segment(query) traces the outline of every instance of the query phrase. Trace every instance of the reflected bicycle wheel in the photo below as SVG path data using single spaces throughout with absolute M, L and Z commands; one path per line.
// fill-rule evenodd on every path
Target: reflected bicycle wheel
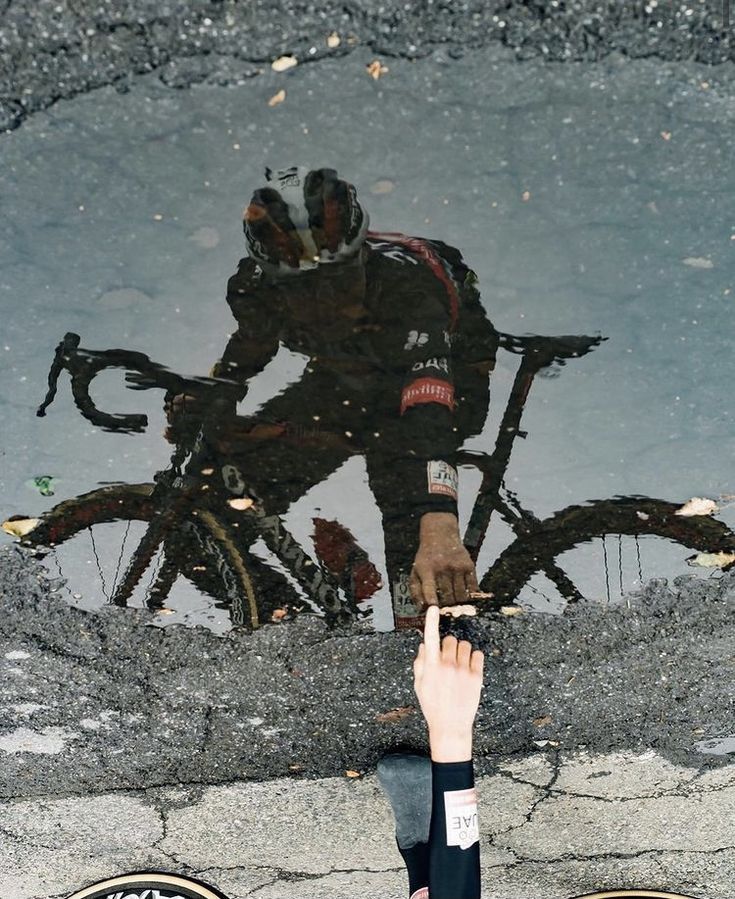
M 554 584 L 563 598 L 572 602 L 582 599 L 582 593 L 558 561 L 565 553 L 596 540 L 602 541 L 606 580 L 613 565 L 607 554 L 606 539 L 628 537 L 636 540 L 638 570 L 641 572 L 639 538 L 659 538 L 689 549 L 704 552 L 730 551 L 735 545 L 735 534 L 723 523 L 708 516 L 683 517 L 676 514 L 682 504 L 644 497 L 634 496 L 594 501 L 586 505 L 569 506 L 544 520 L 526 518 L 511 521 L 517 536 L 501 553 L 481 579 L 481 590 L 493 593 L 497 602 L 514 601 L 535 575 L 542 573 Z
M 22 538 L 22 544 L 42 550 L 57 548 L 86 531 L 89 535 L 91 553 L 96 563 L 102 593 L 109 604 L 126 605 L 133 587 L 121 599 L 122 567 L 128 543 L 134 543 L 139 535 L 134 529 L 137 522 L 149 525 L 138 529 L 141 539 L 129 555 L 128 570 L 135 564 L 143 571 L 151 570 L 150 581 L 143 591 L 145 605 L 152 610 L 161 609 L 179 573 L 228 611 L 234 626 L 258 627 L 262 617 L 256 599 L 250 559 L 246 565 L 230 526 L 207 509 L 199 509 L 178 523 L 175 530 L 176 545 L 175 552 L 169 536 L 163 536 L 158 544 L 153 538 L 146 547 L 145 541 L 160 514 L 153 498 L 154 483 L 109 485 L 61 502 L 43 515 L 36 526 Z M 117 522 L 123 536 L 116 530 L 112 540 L 105 541 L 104 527 Z M 104 560 L 114 571 L 105 575 L 101 558 L 107 556 Z M 112 543 L 104 554 L 103 542 Z

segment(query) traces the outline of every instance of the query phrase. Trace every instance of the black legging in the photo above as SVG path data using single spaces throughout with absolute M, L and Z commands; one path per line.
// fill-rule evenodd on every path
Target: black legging
M 478 825 L 473 763 L 467 761 L 454 763 L 432 763 L 432 811 L 429 843 L 419 843 L 405 850 L 399 848 L 407 866 L 411 899 L 480 899 L 481 894 Z

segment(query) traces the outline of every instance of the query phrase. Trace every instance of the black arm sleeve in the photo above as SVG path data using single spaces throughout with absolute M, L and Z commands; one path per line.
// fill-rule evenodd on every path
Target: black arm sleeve
M 400 429 L 403 454 L 399 464 L 401 477 L 415 512 L 419 514 L 436 511 L 457 514 L 457 487 L 456 454 L 459 438 L 455 422 L 455 389 L 452 356 L 452 319 L 442 285 L 430 272 L 417 271 L 413 278 L 413 289 L 405 301 L 412 328 L 408 333 L 402 355 L 403 383 L 399 399 Z
M 473 764 L 471 760 L 457 763 L 432 763 L 432 812 L 429 849 L 429 899 L 480 899 L 481 892 L 479 840 L 476 793 L 475 789 Z
M 247 394 L 247 382 L 258 373 L 262 371 L 278 350 L 281 325 L 280 305 L 276 293 L 267 284 L 263 284 L 256 266 L 250 258 L 244 258 L 240 263 L 237 273 L 228 280 L 227 301 L 238 323 L 238 330 L 232 334 L 222 357 L 212 369 L 211 376 L 227 378 L 238 382 L 242 387 L 237 399 L 241 399 Z

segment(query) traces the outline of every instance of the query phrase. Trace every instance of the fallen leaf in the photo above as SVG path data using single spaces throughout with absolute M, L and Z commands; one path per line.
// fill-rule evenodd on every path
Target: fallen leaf
M 9 519 L 2 523 L 2 527 L 5 532 L 14 537 L 21 538 L 25 536 L 33 530 L 39 523 L 39 518 L 25 518 L 19 517 Z
M 332 32 L 327 36 L 326 43 L 329 48 L 335 48 L 339 46 L 341 42 L 341 38 L 336 32 Z
M 660 214 L 659 210 L 655 202 L 656 201 L 651 201 L 646 204 L 646 205 L 649 210 L 653 213 L 656 214 Z
M 301 764 L 295 763 L 289 765 L 288 770 L 294 772 L 299 772 L 304 770 L 304 766 Z
M 415 707 L 411 706 L 406 707 L 398 707 L 390 710 L 384 713 L 381 713 L 375 716 L 375 721 L 379 723 L 392 723 L 400 721 L 410 715 L 415 711 Z
M 705 515 L 710 515 L 718 510 L 717 504 L 712 500 L 705 498 L 697 497 L 693 497 L 684 504 L 683 506 L 676 510 L 675 514 L 679 516 L 685 517 Z
M 684 264 L 694 268 L 705 269 L 711 269 L 714 267 L 714 263 L 709 259 L 705 257 L 687 257 L 682 260 Z
M 271 620 L 274 622 L 281 620 L 288 614 L 288 610 L 285 608 L 277 608 L 272 612 Z
M 664 131 L 660 132 L 661 137 L 666 141 L 670 140 L 672 136 L 672 133 L 668 131 Z
M 533 725 L 538 728 L 543 727 L 551 723 L 552 723 L 552 718 L 549 714 L 535 718 L 532 722 Z
M 472 617 L 477 615 L 477 609 L 472 605 L 467 604 L 465 605 L 458 605 L 442 607 L 440 610 L 440 615 L 450 616 L 454 618 L 458 618 L 462 616 L 468 616 Z
M 375 182 L 370 189 L 371 193 L 375 195 L 382 195 L 390 193 L 394 190 L 395 186 L 394 182 L 388 179 L 382 179 Z
M 282 72 L 294 67 L 298 64 L 298 60 L 293 55 L 284 55 L 274 60 L 271 65 L 272 69 L 277 72 Z
M 375 80 L 377 80 L 385 74 L 389 72 L 389 68 L 384 65 L 377 59 L 366 66 L 369 75 Z
M 268 100 L 268 106 L 273 107 L 280 104 L 285 101 L 286 95 L 286 91 L 283 89 L 279 91 Z
M 345 771 L 345 776 L 349 778 L 357 778 L 361 776 L 360 772 L 358 771 L 348 769 L 348 770 Z
M 527 202 L 529 201 L 531 196 L 530 191 L 527 190 L 523 191 L 523 192 L 521 197 L 523 202 Z
M 239 511 L 244 511 L 252 507 L 255 501 L 249 498 L 234 498 L 228 500 L 227 504 L 232 508 Z
M 731 565 L 735 564 L 735 553 L 719 552 L 714 553 L 700 553 L 687 559 L 688 564 L 694 567 L 717 568 L 723 569 Z
M 521 615 L 523 613 L 523 609 L 518 606 L 502 606 L 500 609 L 501 614 L 509 617 Z

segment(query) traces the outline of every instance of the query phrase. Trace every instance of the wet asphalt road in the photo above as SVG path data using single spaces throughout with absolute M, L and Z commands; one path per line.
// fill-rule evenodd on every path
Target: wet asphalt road
M 27 116 L 58 101 L 109 84 L 124 92 L 135 75 L 155 71 L 164 83 L 178 88 L 205 81 L 237 83 L 256 74 L 260 66 L 285 53 L 295 53 L 303 62 L 368 48 L 381 55 L 421 58 L 440 47 L 457 59 L 466 50 L 499 44 L 510 48 L 519 59 L 597 60 L 614 51 L 630 56 L 717 63 L 733 60 L 735 53 L 728 0 L 643 0 L 621 3 L 616 0 L 473 0 L 448 4 L 424 0 L 415 4 L 372 0 L 353 2 L 302 3 L 291 0 L 236 2 L 157 3 L 146 0 L 105 0 L 78 3 L 71 0 L 0 0 L 0 130 L 17 127 Z M 325 36 L 334 31 L 342 37 L 339 47 L 326 47 Z
M 259 632 L 218 637 L 203 629 L 156 629 L 147 614 L 109 608 L 93 615 L 73 609 L 50 593 L 42 569 L 7 546 L 1 555 L 3 617 L 0 621 L 2 797 L 78 794 L 170 784 L 203 784 L 287 776 L 310 778 L 371 770 L 383 751 L 400 746 L 424 747 L 424 730 L 412 695 L 410 670 L 419 635 L 409 632 L 374 635 L 358 628 L 332 632 L 318 620 L 304 615 L 294 622 L 265 626 Z M 671 589 L 657 583 L 619 606 L 584 605 L 561 617 L 522 615 L 469 622 L 472 639 L 488 653 L 485 695 L 477 727 L 478 771 L 488 773 L 503 758 L 584 750 L 594 753 L 653 749 L 678 764 L 699 769 L 723 764 L 722 738 L 733 733 L 733 666 L 735 577 L 728 575 L 717 581 L 684 581 Z

